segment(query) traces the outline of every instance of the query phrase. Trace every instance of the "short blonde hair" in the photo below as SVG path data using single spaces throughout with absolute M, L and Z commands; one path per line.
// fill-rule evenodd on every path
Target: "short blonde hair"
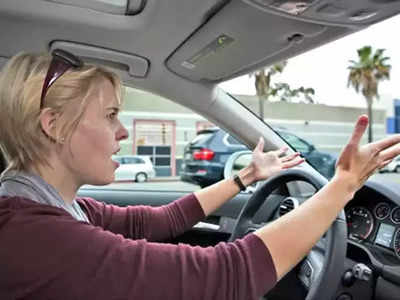
M 19 53 L 10 60 L 0 73 L 0 147 L 8 163 L 7 170 L 13 169 L 18 171 L 29 170 L 33 167 L 49 163 L 46 159 L 50 149 L 49 144 L 42 129 L 39 116 L 41 112 L 40 105 L 40 99 L 44 80 L 52 58 L 49 54 L 39 54 Z M 121 105 L 122 84 L 117 75 L 101 67 L 90 65 L 85 65 L 77 70 L 72 68 L 56 80 L 54 84 L 49 88 L 45 97 L 43 108 L 49 108 L 61 116 L 68 110 L 74 109 L 74 115 L 61 126 L 59 136 L 55 140 L 60 136 L 68 140 L 71 136 L 82 118 L 88 104 L 88 96 L 94 85 L 100 79 L 110 80 L 115 90 L 115 94 L 119 104 Z

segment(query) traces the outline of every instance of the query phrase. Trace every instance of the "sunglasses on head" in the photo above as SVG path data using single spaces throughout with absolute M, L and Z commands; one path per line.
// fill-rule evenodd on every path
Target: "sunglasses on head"
M 72 54 L 64 50 L 59 49 L 55 49 L 52 53 L 52 57 L 53 57 L 46 75 L 45 80 L 43 84 L 41 96 L 40 109 L 42 109 L 44 104 L 44 99 L 48 90 L 54 82 L 68 70 L 71 68 L 78 69 L 83 66 L 83 61 L 79 58 Z

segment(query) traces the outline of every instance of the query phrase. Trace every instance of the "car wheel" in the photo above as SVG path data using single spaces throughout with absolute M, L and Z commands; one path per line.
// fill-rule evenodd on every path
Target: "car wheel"
M 135 180 L 135 181 L 139 183 L 144 182 L 148 181 L 147 180 L 147 174 L 142 172 L 137 174 L 136 173 Z
M 394 170 L 396 173 L 400 173 L 400 166 L 396 166 L 395 170 Z

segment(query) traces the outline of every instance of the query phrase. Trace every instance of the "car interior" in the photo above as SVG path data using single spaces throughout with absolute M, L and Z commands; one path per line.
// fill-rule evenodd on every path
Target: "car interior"
M 400 0 L 358 0 L 352 1 L 334 0 L 203 0 L 170 1 L 140 0 L 102 1 L 98 0 L 1 0 L 0 5 L 0 68 L 14 55 L 21 51 L 44 52 L 60 49 L 70 51 L 88 63 L 100 64 L 116 72 L 127 86 L 159 95 L 190 109 L 226 131 L 252 149 L 261 135 L 265 141 L 265 152 L 288 145 L 271 127 L 221 88 L 217 84 L 313 49 L 387 19 L 400 12 Z M 400 186 L 369 179 L 337 218 L 333 225 L 302 262 L 289 273 L 264 298 L 269 300 L 284 299 L 338 299 L 343 300 L 370 299 L 383 300 L 400 299 Z M 295 169 L 283 172 L 274 179 L 258 184 L 254 192 L 242 192 L 190 231 L 169 242 L 208 246 L 242 237 L 300 205 L 327 183 L 327 179 L 310 165 L 305 163 Z M 104 187 L 83 187 L 78 194 L 116 205 L 145 205 L 160 206 L 175 200 L 188 192 L 172 188 L 168 190 Z M 7 163 L 1 157 L 0 166 L 3 170 Z

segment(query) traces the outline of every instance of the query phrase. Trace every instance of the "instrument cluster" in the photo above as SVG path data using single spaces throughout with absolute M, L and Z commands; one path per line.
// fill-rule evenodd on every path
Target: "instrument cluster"
M 394 252 L 394 253 L 400 261 L 400 207 L 386 201 L 368 206 L 360 206 L 358 205 L 350 206 L 345 209 L 347 221 L 349 239 L 360 242 L 367 241 L 377 246 L 382 247 Z

